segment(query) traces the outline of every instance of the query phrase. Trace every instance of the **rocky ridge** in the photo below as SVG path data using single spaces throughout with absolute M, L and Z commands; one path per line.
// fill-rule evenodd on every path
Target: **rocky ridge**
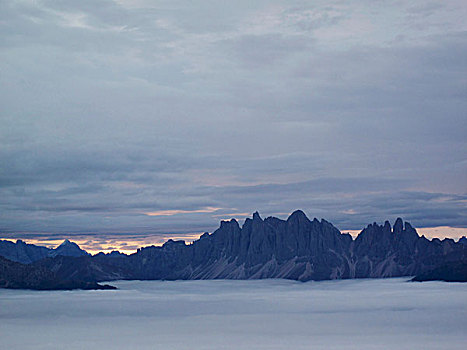
M 62 256 L 89 256 L 90 254 L 80 248 L 77 244 L 66 239 L 57 247 L 53 249 L 32 244 L 28 244 L 21 240 L 17 240 L 15 243 L 7 240 L 0 240 L 0 255 L 12 261 L 27 264 L 49 257 Z
M 354 240 L 349 234 L 343 234 L 329 222 L 317 219 L 309 220 L 303 212 L 298 209 L 285 220 L 272 217 L 262 219 L 257 211 L 251 218 L 247 218 L 242 226 L 234 219 L 222 222 L 219 228 L 211 234 L 206 233 L 189 245 L 182 241 L 169 240 L 164 245 L 141 248 L 134 254 L 99 254 L 92 256 L 67 257 L 63 256 L 51 257 L 32 263 L 35 267 L 53 271 L 59 279 L 73 278 L 79 280 L 96 282 L 123 279 L 162 280 L 191 279 L 247 279 L 282 278 L 303 281 L 316 280 L 413 276 L 434 270 L 441 266 L 465 262 L 467 245 L 450 239 L 436 239 L 430 240 L 418 235 L 415 229 L 407 222 L 397 219 L 393 226 L 387 221 L 382 226 L 375 223 L 367 226 Z

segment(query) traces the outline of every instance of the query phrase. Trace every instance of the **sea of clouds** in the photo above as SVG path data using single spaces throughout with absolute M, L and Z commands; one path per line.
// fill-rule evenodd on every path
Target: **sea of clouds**
M 218 280 L 210 281 L 124 281 L 112 282 L 120 289 L 113 291 L 20 291 L 0 289 L 0 349 L 175 349 L 386 349 L 464 349 L 467 342 L 467 303 L 466 298 L 467 284 L 435 282 L 413 283 L 403 279 L 360 280 L 309 282 L 305 283 L 283 280 L 235 281 Z

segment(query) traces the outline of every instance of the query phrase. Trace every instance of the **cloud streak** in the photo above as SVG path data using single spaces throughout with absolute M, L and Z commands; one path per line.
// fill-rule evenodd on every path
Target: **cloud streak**
M 222 208 L 208 207 L 206 207 L 206 208 L 194 210 L 164 210 L 152 212 L 148 212 L 144 213 L 145 215 L 150 216 L 171 216 L 179 214 L 203 213 L 212 213 Z

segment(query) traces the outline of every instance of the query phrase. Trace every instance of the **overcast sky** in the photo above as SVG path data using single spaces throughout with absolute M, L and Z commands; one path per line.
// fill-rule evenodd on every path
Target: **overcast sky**
M 273 215 L 284 218 L 294 209 L 303 209 L 309 217 L 325 218 L 341 229 L 359 229 L 371 222 L 402 217 L 418 227 L 447 226 L 467 227 L 467 8 L 465 1 L 161 1 L 129 0 L 107 1 L 3 1 L 0 5 L 0 233 L 33 232 L 153 233 L 212 231 L 221 219 L 245 217 L 257 209 L 263 217 Z

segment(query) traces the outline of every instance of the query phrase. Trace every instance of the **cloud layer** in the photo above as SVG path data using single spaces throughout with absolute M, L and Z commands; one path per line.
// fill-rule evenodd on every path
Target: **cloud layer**
M 0 209 L 0 232 L 189 232 L 215 229 L 219 219 L 259 210 L 264 215 L 285 215 L 299 207 L 311 216 L 324 217 L 344 229 L 358 229 L 367 223 L 401 216 L 419 226 L 467 226 L 467 98 L 467 7 L 462 1 L 358 2 L 243 1 L 228 4 L 209 1 L 190 3 L 174 1 L 8 1 L 0 4 Z M 146 215 L 151 212 L 171 215 Z
M 253 350 L 268 349 L 324 350 L 333 349 L 375 349 L 445 350 L 463 350 L 467 341 L 465 330 L 467 319 L 465 298 L 467 287 L 465 283 L 430 282 L 426 283 L 408 283 L 405 278 L 369 279 L 302 282 L 270 279 L 258 280 L 148 281 L 113 281 L 109 283 L 118 287 L 117 291 L 60 291 L 46 292 L 0 289 L 2 344 L 4 348 L 62 350 L 64 343 L 69 350 L 98 348 L 104 350 L 117 349 L 129 346 L 143 350 L 161 349 L 180 350 L 222 349 L 226 350 L 247 349 Z

